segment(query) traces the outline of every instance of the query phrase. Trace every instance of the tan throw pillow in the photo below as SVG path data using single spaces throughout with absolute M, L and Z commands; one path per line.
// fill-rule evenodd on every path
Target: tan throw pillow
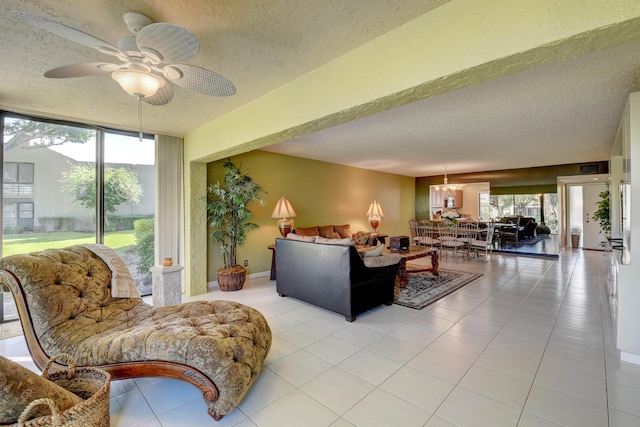
M 334 226 L 334 231 L 336 231 L 343 238 L 352 238 L 353 236 L 350 225 L 348 224 L 344 224 L 346 225 Z
M 333 225 L 329 225 L 327 226 L 319 226 L 318 228 L 319 234 L 321 237 L 330 238 L 334 238 L 330 236 L 334 233 L 334 229 Z
M 318 236 L 319 234 L 318 227 L 314 226 L 315 227 L 309 227 L 305 228 L 299 227 L 295 229 L 295 233 L 299 235 L 306 236 Z
M 367 244 L 371 234 L 372 233 L 368 232 L 358 231 L 355 236 L 355 244 L 358 245 L 365 245 Z
M 384 250 L 384 245 L 381 244 L 370 250 L 365 251 L 363 257 L 376 257 L 381 255 L 383 250 Z
M 45 397 L 52 398 L 61 412 L 82 402 L 80 397 L 50 381 L 38 375 L 18 364 L 0 355 L 0 425 L 7 425 L 16 423 L 23 410 L 34 400 Z M 29 418 L 33 418 L 50 415 L 50 410 L 45 404 L 31 410 Z

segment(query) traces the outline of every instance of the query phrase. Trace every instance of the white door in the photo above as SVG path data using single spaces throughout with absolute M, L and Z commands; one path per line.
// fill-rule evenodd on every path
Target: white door
M 598 221 L 592 219 L 593 214 L 597 209 L 597 205 L 600 199 L 599 193 L 606 191 L 606 183 L 599 183 L 597 184 L 583 185 L 583 216 L 584 220 L 583 237 L 583 249 L 590 249 L 603 250 L 601 243 L 607 238 L 601 234 L 601 230 Z

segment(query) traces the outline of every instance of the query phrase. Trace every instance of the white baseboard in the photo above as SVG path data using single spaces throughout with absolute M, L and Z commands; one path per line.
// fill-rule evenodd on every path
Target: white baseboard
M 260 272 L 249 274 L 248 278 L 250 279 L 270 276 L 270 271 L 262 271 L 264 272 Z M 211 281 L 207 283 L 207 289 L 211 291 L 211 287 L 213 287 L 219 288 L 219 286 L 217 280 L 215 281 Z
M 640 365 L 640 355 L 621 351 L 620 353 L 620 357 L 621 361 L 634 364 Z
M 265 271 L 261 272 L 253 273 L 248 276 L 250 280 L 252 278 L 257 278 L 261 277 L 270 276 L 270 271 Z

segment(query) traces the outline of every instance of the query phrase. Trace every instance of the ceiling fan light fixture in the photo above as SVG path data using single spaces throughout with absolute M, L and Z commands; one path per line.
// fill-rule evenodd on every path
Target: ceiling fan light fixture
M 144 54 L 146 57 L 157 63 L 161 63 L 164 59 L 162 55 L 157 51 L 153 49 L 144 47 L 146 48 L 139 48 L 140 52 Z
M 134 69 L 123 69 L 114 71 L 111 75 L 114 80 L 118 82 L 122 89 L 129 94 L 141 98 L 153 96 L 165 84 L 163 79 L 151 73 Z
M 132 52 L 137 54 L 139 50 L 136 41 L 135 36 L 126 36 L 122 37 L 118 40 L 117 46 L 119 50 L 123 52 L 128 54 Z
M 98 65 L 98 68 L 101 70 L 110 71 L 112 72 L 120 68 L 118 66 L 117 64 L 109 63 L 102 63 Z
M 167 23 L 153 23 L 147 16 L 137 13 L 126 13 L 123 18 L 133 36 L 121 38 L 116 47 L 92 35 L 52 20 L 23 11 L 12 11 L 13 16 L 24 24 L 28 24 L 62 38 L 96 50 L 102 53 L 116 58 L 122 63 L 99 62 L 75 64 L 55 68 L 44 72 L 46 78 L 70 78 L 109 74 L 117 81 L 123 90 L 140 101 L 153 105 L 165 105 L 173 99 L 174 93 L 172 83 L 185 89 L 211 96 L 229 96 L 236 93 L 236 87 L 224 77 L 210 70 L 183 63 L 192 59 L 198 54 L 200 46 L 198 39 L 190 30 L 178 25 Z
M 133 12 L 129 12 L 124 14 L 123 18 L 129 30 L 130 31 L 135 34 L 139 32 L 143 28 L 153 23 L 147 16 L 137 13 Z
M 121 53 L 119 50 L 112 47 L 106 46 L 98 46 L 95 48 L 99 51 L 104 54 L 111 55 L 115 56 Z
M 175 67 L 171 66 L 165 66 L 163 70 L 163 74 L 169 79 L 173 81 L 182 78 L 183 74 L 180 70 Z

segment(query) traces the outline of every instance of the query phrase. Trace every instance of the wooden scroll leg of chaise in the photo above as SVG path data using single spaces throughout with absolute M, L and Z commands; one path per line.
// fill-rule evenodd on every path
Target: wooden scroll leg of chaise
M 114 380 L 144 377 L 159 377 L 176 379 L 188 382 L 198 388 L 202 393 L 207 408 L 212 408 L 211 403 L 217 401 L 219 394 L 217 387 L 210 379 L 197 369 L 189 366 L 173 362 L 150 360 L 143 361 L 127 362 L 95 366 L 109 372 Z M 18 280 L 10 271 L 0 270 L 0 290 L 8 288 L 13 295 L 27 346 L 34 363 L 41 371 L 51 358 L 44 350 L 40 344 L 35 333 L 30 312 L 26 304 L 26 300 L 21 287 L 17 285 Z M 223 416 L 210 409 L 208 409 L 208 414 L 218 422 Z M 67 369 L 66 366 L 53 362 L 50 367 L 55 370 Z

